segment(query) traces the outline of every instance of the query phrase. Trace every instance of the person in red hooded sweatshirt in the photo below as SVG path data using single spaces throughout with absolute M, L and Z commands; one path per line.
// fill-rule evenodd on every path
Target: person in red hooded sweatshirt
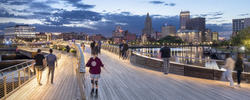
M 86 65 L 86 67 L 90 67 L 89 71 L 90 73 L 91 82 L 92 86 L 91 92 L 91 96 L 93 96 L 94 90 L 95 90 L 95 96 L 98 96 L 98 79 L 100 78 L 101 68 L 101 67 L 104 68 L 104 64 L 102 63 L 101 59 L 97 57 L 97 52 L 95 52 L 93 53 L 93 57 L 91 57 L 88 61 Z M 93 88 L 95 88 L 94 84 L 95 86 L 96 84 L 96 89 Z

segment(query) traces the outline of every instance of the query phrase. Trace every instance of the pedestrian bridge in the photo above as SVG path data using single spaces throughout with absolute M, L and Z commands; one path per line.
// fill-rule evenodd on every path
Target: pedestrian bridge
M 244 100 L 249 100 L 250 94 L 250 84 L 242 84 L 242 88 L 238 88 L 234 89 L 229 87 L 229 83 L 225 82 L 182 76 L 177 75 L 173 74 L 165 75 L 158 71 L 148 69 L 131 64 L 129 60 L 122 60 L 116 55 L 103 49 L 99 56 L 103 62 L 107 70 L 102 70 L 101 77 L 99 84 L 99 97 L 91 97 L 90 95 L 91 85 L 88 70 L 86 67 L 86 74 L 82 78 L 76 70 L 78 65 L 77 58 L 71 55 L 62 53 L 59 62 L 59 66 L 55 69 L 54 84 L 46 84 L 47 78 L 47 69 L 43 72 L 42 83 L 42 87 L 37 84 L 36 78 L 33 78 L 18 89 L 14 91 L 10 94 L 2 99 L 13 100 L 79 100 L 83 99 L 92 100 L 92 99 L 97 100 L 235 100 L 239 99 Z M 90 48 L 87 47 L 84 52 L 80 51 L 80 53 L 83 53 L 85 62 L 90 58 Z

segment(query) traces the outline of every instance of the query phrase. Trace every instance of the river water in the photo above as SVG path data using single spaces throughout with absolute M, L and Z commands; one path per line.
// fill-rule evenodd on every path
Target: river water
M 224 65 L 224 61 L 223 60 L 219 60 L 211 59 L 212 58 L 208 55 L 205 55 L 203 52 L 204 50 L 211 49 L 211 47 L 183 47 L 179 48 L 171 48 L 171 59 L 169 60 L 180 63 L 193 65 L 205 67 L 213 69 L 222 69 L 220 68 Z M 143 55 L 155 58 L 159 58 L 160 60 L 159 52 L 160 48 L 137 48 L 132 50 Z M 224 56 L 223 54 L 222 56 Z

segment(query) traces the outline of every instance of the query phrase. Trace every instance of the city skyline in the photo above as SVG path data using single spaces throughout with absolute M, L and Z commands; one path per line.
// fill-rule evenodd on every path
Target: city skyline
M 232 19 L 249 17 L 250 15 L 247 10 L 248 8 L 244 5 L 248 4 L 246 0 L 234 1 L 232 0 L 225 2 L 225 0 L 217 1 L 214 5 L 210 4 L 216 1 L 212 0 L 206 0 L 204 1 L 192 0 L 188 2 L 184 2 L 179 0 L 172 1 L 168 1 L 136 0 L 132 1 L 128 0 L 124 1 L 120 0 L 114 1 L 106 0 L 101 2 L 88 0 L 75 0 L 71 1 L 63 0 L 58 1 L 56 0 L 35 0 L 31 1 L 25 0 L 17 1 L 19 0 L 3 0 L 0 4 L 0 11 L 1 9 L 0 18 L 0 29 L 1 31 L 7 26 L 18 24 L 27 24 L 32 25 L 37 27 L 37 31 L 62 32 L 69 32 L 73 31 L 80 32 L 80 31 L 90 33 L 100 33 L 109 36 L 112 34 L 112 30 L 114 29 L 117 24 L 128 30 L 134 33 L 140 34 L 144 26 L 144 21 L 148 11 L 152 18 L 153 28 L 156 31 L 160 31 L 161 27 L 164 23 L 167 23 L 176 26 L 179 30 L 179 13 L 182 11 L 190 11 L 191 18 L 198 17 L 206 17 L 207 28 L 223 33 L 230 33 L 232 30 Z M 235 7 L 239 9 L 231 9 Z M 223 2 L 224 4 L 220 3 Z

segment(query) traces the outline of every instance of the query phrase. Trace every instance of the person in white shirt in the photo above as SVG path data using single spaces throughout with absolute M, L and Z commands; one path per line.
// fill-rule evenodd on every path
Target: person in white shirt
M 226 57 L 226 62 L 224 67 L 226 70 L 226 72 L 224 72 L 226 78 L 230 83 L 230 85 L 233 89 L 234 85 L 234 82 L 232 76 L 232 71 L 233 71 L 235 66 L 235 62 L 230 55 L 231 54 L 227 54 Z

